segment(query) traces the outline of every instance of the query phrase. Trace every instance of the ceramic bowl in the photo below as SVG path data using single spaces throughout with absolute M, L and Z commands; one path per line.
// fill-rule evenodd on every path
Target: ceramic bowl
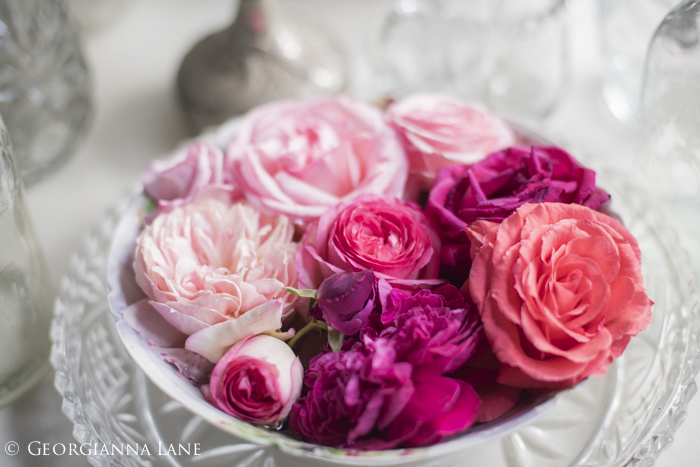
M 110 290 L 108 297 L 109 306 L 115 321 L 118 335 L 132 359 L 152 382 L 166 394 L 206 421 L 228 433 L 242 443 L 253 443 L 265 446 L 274 445 L 283 452 L 293 456 L 306 458 L 310 465 L 357 465 L 370 466 L 403 465 L 422 465 L 468 449 L 474 446 L 500 437 L 531 422 L 554 405 L 562 393 L 546 395 L 516 407 L 497 420 L 476 426 L 469 430 L 429 447 L 398 449 L 379 451 L 362 451 L 333 448 L 302 442 L 283 433 L 273 431 L 241 421 L 217 409 L 206 401 L 198 387 L 180 374 L 174 366 L 164 362 L 151 348 L 145 339 L 129 326 L 123 318 L 122 313 L 129 305 L 145 297 L 135 281 L 133 267 L 135 241 L 141 229 L 140 213 L 149 201 L 143 194 L 135 197 L 115 230 L 108 260 L 107 279 Z M 239 124 L 239 120 L 233 120 L 200 138 L 224 148 L 235 135 Z M 547 141 L 519 127 L 513 126 L 523 140 L 544 145 Z

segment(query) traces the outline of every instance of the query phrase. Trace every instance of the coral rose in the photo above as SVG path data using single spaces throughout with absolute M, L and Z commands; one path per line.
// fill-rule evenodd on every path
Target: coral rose
M 297 277 L 294 260 L 298 244 L 292 241 L 294 227 L 286 216 L 266 217 L 244 202 L 231 205 L 212 199 L 202 199 L 160 215 L 138 236 L 134 265 L 136 282 L 151 300 L 151 304 L 160 315 L 181 333 L 190 336 L 185 346 L 214 362 L 236 341 L 248 336 L 266 332 L 273 332 L 281 326 L 280 320 L 293 312 L 294 297 L 282 288 L 297 285 Z
M 467 229 L 475 255 L 467 284 L 472 297 L 481 315 L 485 332 L 501 367 L 497 382 L 518 387 L 564 387 L 574 384 L 591 375 L 603 375 L 614 358 L 621 355 L 631 337 L 646 328 L 651 319 L 651 302 L 645 293 L 641 271 L 641 255 L 636 239 L 617 220 L 583 206 L 554 203 L 524 204 L 500 224 L 487 223 L 485 229 L 479 220 Z
M 379 110 L 366 104 L 345 97 L 338 97 L 322 100 L 294 100 L 272 103 L 256 108 L 245 117 L 237 137 L 227 150 L 227 171 L 231 171 L 251 204 L 267 213 L 282 213 L 302 224 L 318 218 L 329 208 L 365 193 L 401 196 L 405 185 L 408 167 L 405 153 L 394 131 L 385 123 Z
M 326 212 L 319 220 L 308 228 L 297 256 L 297 268 L 301 288 L 317 288 L 326 277 L 349 270 L 356 271 L 373 270 L 375 276 L 393 283 L 420 280 L 426 284 L 437 276 L 440 257 L 440 243 L 428 220 L 417 205 L 391 197 L 365 195 L 357 199 L 337 205 Z
M 515 135 L 506 122 L 492 114 L 479 104 L 465 102 L 452 96 L 427 94 L 414 94 L 392 104 L 386 111 L 386 117 L 390 123 L 400 134 L 408 155 L 411 174 L 432 182 L 439 169 L 449 166 L 475 163 L 493 152 L 515 144 Z
M 257 424 L 276 426 L 287 417 L 293 405 L 301 394 L 304 376 L 304 369 L 299 359 L 287 344 L 276 338 L 264 335 L 247 338 L 233 346 L 214 367 L 211 377 L 210 386 L 201 388 L 206 398 L 215 406 L 227 413 L 241 420 Z

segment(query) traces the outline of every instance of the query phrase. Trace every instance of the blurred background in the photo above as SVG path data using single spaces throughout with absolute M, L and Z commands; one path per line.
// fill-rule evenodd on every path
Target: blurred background
M 0 401 L 10 403 L 40 378 L 41 383 L 24 397 L 0 411 L 0 441 L 72 442 L 72 423 L 61 413 L 62 397 L 53 387 L 53 374 L 45 372 L 49 342 L 46 336 L 55 294 L 85 233 L 116 203 L 132 192 L 147 160 L 168 154 L 182 141 L 268 100 L 299 96 L 323 96 L 340 92 L 378 103 L 418 91 L 444 92 L 483 102 L 503 116 L 540 132 L 594 167 L 633 175 L 638 189 L 654 193 L 691 258 L 695 274 L 700 273 L 700 93 L 700 51 L 697 1 L 643 0 L 141 0 L 5 0 L 0 7 L 0 111 L 12 146 L 4 145 L 0 202 L 7 214 L 0 217 L 0 240 L 25 246 L 23 250 L 0 248 L 0 261 L 17 265 L 15 276 L 0 279 L 5 335 L 22 335 L 22 342 L 32 342 L 0 377 Z M 693 399 L 688 419 L 681 427 L 671 448 L 658 459 L 659 466 L 695 466 L 700 450 L 700 404 Z M 83 458 L 10 456 L 0 451 L 0 465 L 87 465 Z M 0 348 L 6 353 L 20 345 L 8 338 L 0 338 Z M 36 289 L 16 287 L 21 281 L 44 285 Z M 25 297 L 36 297 L 30 311 L 24 309 Z

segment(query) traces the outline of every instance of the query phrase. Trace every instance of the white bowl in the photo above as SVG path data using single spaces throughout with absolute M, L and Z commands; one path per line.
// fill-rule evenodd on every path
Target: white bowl
M 273 445 L 288 455 L 306 458 L 312 464 L 356 465 L 371 466 L 402 465 L 424 465 L 428 460 L 434 461 L 495 439 L 529 423 L 551 408 L 563 392 L 538 398 L 525 405 L 518 406 L 497 420 L 477 426 L 440 443 L 428 447 L 399 449 L 380 451 L 361 451 L 333 448 L 302 442 L 279 432 L 272 431 L 239 420 L 219 410 L 208 403 L 197 386 L 181 375 L 174 366 L 164 362 L 151 348 L 145 339 L 129 326 L 123 318 L 122 313 L 129 305 L 145 297 L 134 279 L 133 264 L 136 238 L 142 227 L 138 213 L 144 209 L 148 201 L 145 196 L 139 195 L 134 199 L 126 213 L 117 226 L 110 249 L 107 270 L 107 279 L 110 289 L 108 297 L 109 306 L 115 320 L 118 334 L 128 353 L 150 380 L 167 395 L 211 424 L 229 433 L 242 443 L 253 443 L 265 446 Z M 240 121 L 234 119 L 201 138 L 223 148 L 236 133 Z M 513 125 L 522 137 L 542 143 L 549 143 L 530 132 Z

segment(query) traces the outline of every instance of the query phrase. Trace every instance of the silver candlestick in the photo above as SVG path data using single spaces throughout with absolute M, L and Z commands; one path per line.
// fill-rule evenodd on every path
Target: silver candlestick
M 240 0 L 237 15 L 232 25 L 222 31 L 212 34 L 196 44 L 184 59 L 178 74 L 178 93 L 183 107 L 193 127 L 198 131 L 208 126 L 218 124 L 233 116 L 241 114 L 259 104 L 283 98 L 321 96 L 339 92 L 345 85 L 345 66 L 343 56 L 327 37 L 306 26 L 302 28 L 296 23 L 283 19 L 274 0 Z

